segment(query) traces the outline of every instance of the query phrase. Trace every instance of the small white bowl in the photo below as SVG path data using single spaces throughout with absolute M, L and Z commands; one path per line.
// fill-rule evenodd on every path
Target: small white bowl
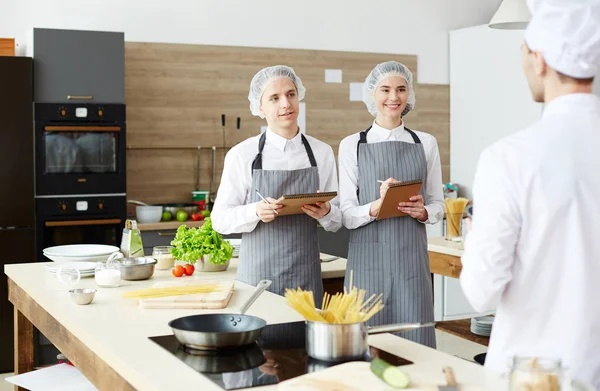
M 136 218 L 139 223 L 157 223 L 161 221 L 163 209 L 162 206 L 136 206 Z

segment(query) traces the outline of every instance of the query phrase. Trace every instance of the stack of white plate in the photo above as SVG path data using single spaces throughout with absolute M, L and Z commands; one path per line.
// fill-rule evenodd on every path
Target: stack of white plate
M 482 317 L 476 317 L 471 319 L 471 332 L 478 335 L 483 336 L 490 336 L 492 328 L 494 317 L 490 316 L 486 316 Z
M 240 249 L 241 245 L 241 239 L 225 239 L 232 245 L 233 249 L 233 253 L 232 257 L 234 258 L 238 258 L 239 256 Z
M 77 244 L 75 245 L 68 245 L 49 247 L 43 250 L 43 255 L 55 262 L 101 262 L 106 261 L 111 254 L 120 250 L 117 246 L 90 244 Z
M 46 269 L 49 273 L 56 274 L 59 268 L 68 269 L 75 269 L 79 270 L 81 278 L 85 277 L 94 276 L 95 270 L 96 262 L 62 262 L 60 263 L 51 263 L 44 265 Z

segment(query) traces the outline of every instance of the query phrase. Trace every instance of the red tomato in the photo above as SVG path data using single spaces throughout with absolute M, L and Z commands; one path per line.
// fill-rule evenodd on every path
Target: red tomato
M 193 213 L 195 214 L 191 214 L 190 218 L 194 221 L 199 221 L 204 220 L 204 216 L 203 215 L 198 213 Z
M 184 271 L 185 275 L 190 276 L 194 273 L 195 269 L 195 267 L 191 264 L 186 264 L 184 267 Z
M 178 265 L 172 269 L 172 274 L 176 277 L 181 277 L 185 273 L 185 269 L 182 265 Z

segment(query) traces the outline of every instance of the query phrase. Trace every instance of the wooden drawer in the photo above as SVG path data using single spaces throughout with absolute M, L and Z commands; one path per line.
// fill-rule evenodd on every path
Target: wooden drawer
M 0 56 L 15 56 L 15 39 L 13 38 L 0 38 Z

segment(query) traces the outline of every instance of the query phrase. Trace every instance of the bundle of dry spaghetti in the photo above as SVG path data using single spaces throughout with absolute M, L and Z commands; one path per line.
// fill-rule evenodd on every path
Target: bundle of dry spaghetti
M 310 291 L 304 291 L 300 288 L 296 289 L 286 289 L 285 296 L 290 306 L 303 316 L 306 320 L 330 323 L 341 324 L 364 322 L 381 310 L 384 306 L 382 300 L 382 293 L 378 297 L 374 294 L 365 300 L 367 292 L 352 285 L 353 272 L 351 271 L 349 289 L 344 288 L 344 293 L 338 293 L 332 295 L 324 293 L 322 309 L 318 310 L 315 305 L 313 293 Z
M 461 222 L 465 208 L 469 201 L 468 199 L 460 197 L 455 199 L 447 198 L 445 200 L 445 207 L 447 230 L 446 237 L 458 237 L 462 234 L 460 232 Z
M 164 297 L 188 295 L 193 294 L 218 292 L 216 291 L 222 290 L 222 287 L 216 284 L 201 284 L 199 285 L 165 287 L 149 288 L 133 291 L 125 292 L 123 295 L 124 298 L 136 298 L 140 299 Z

